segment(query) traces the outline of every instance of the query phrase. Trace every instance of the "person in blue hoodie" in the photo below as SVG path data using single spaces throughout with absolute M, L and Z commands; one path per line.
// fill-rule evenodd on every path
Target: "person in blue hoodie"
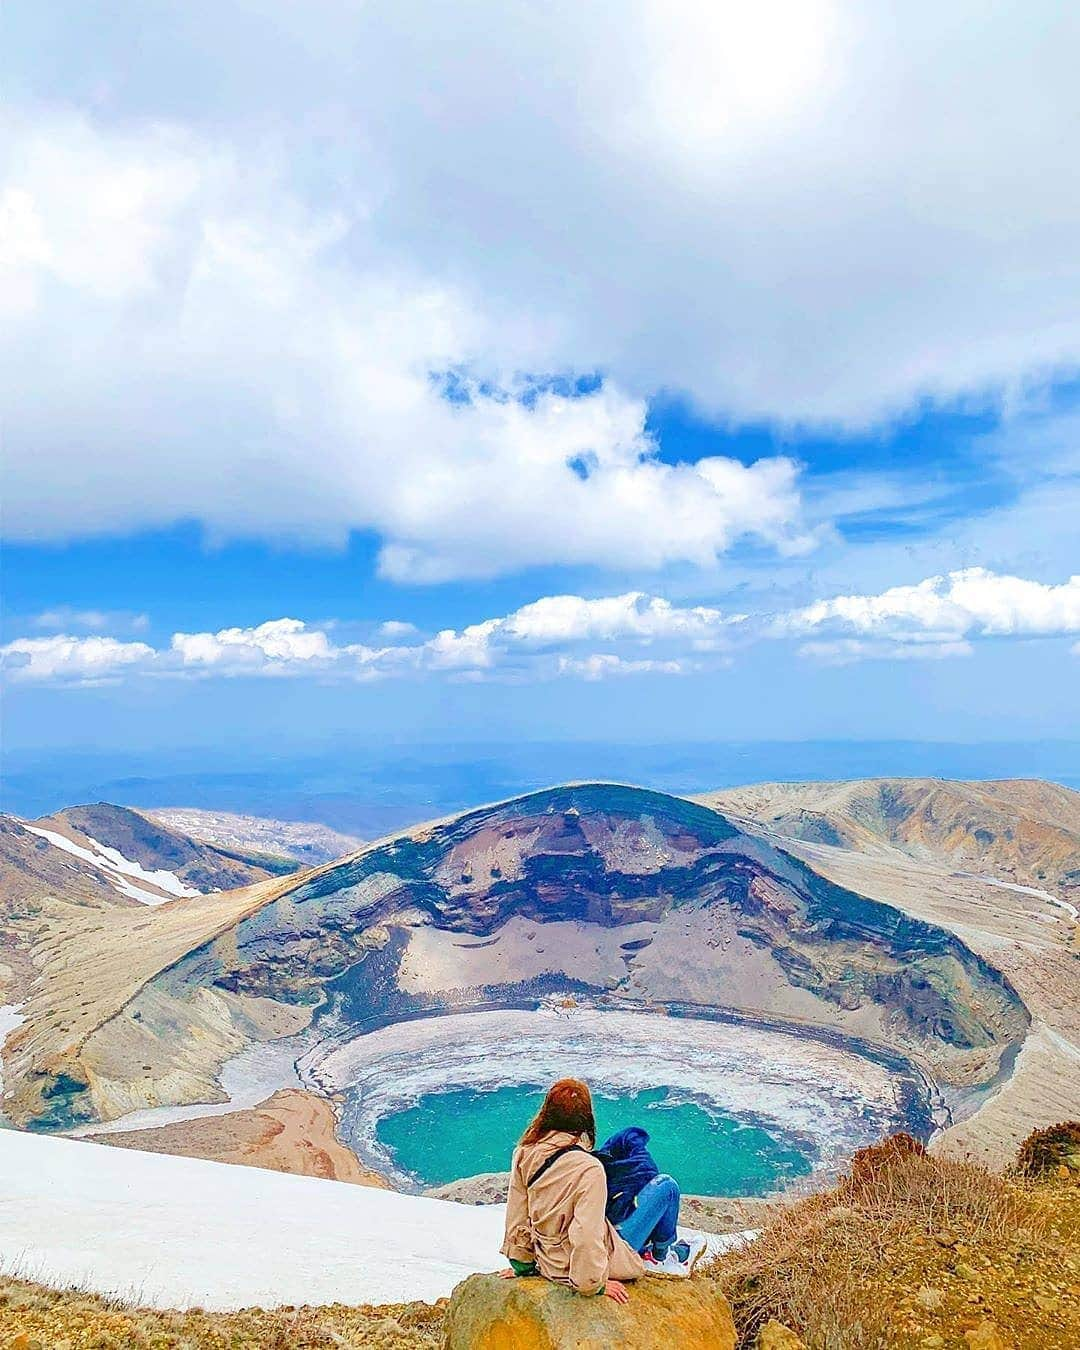
M 677 1225 L 681 1196 L 678 1184 L 673 1177 L 660 1171 L 648 1148 L 649 1133 L 641 1127 L 631 1126 L 614 1133 L 596 1152 L 605 1169 L 608 1184 L 607 1219 L 631 1247 L 642 1255 L 648 1269 L 676 1275 L 689 1275 L 705 1247 L 705 1241 L 699 1238 L 692 1243 L 677 1240 Z

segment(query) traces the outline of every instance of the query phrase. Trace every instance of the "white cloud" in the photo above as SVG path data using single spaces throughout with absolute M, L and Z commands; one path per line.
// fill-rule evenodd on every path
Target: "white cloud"
M 712 638 L 737 619 L 727 618 L 717 609 L 703 606 L 679 609 L 664 598 L 648 596 L 641 592 L 630 592 L 619 596 L 591 599 L 573 595 L 548 596 L 526 605 L 501 621 L 501 632 L 514 640 L 539 643 L 563 643 L 569 641 L 623 639 L 643 640 Z
M 936 641 L 914 642 L 872 641 L 849 638 L 829 641 L 804 643 L 799 648 L 799 655 L 824 665 L 839 666 L 867 660 L 903 661 L 912 660 L 940 660 L 973 655 L 973 648 L 968 641 Z
M 378 630 L 379 635 L 386 640 L 395 642 L 417 636 L 419 632 L 418 628 L 410 622 L 393 620 L 389 620 L 380 624 Z
M 784 459 L 667 464 L 643 433 L 646 400 L 672 390 L 725 420 L 863 427 L 932 401 L 988 400 L 1003 407 L 1080 361 L 1080 279 L 1073 264 L 1080 195 L 1067 128 L 1077 120 L 1076 16 L 1048 0 L 1023 7 L 913 3 L 887 12 L 849 0 L 548 5 L 541 25 L 527 6 L 449 7 L 264 4 L 212 11 L 200 0 L 140 25 L 140 79 L 127 79 L 130 31 L 63 1 L 46 62 L 15 21 L 7 46 L 26 100 L 23 121 L 13 101 L 0 182 L 5 225 L 7 529 L 22 539 L 126 532 L 194 518 L 213 536 L 341 543 L 351 529 L 377 533 L 385 575 L 407 581 L 482 576 L 548 562 L 631 568 L 710 564 L 741 538 L 790 554 L 813 547 L 796 467 Z M 523 374 L 598 372 L 605 378 L 588 396 L 523 398 Z M 469 399 L 452 404 L 439 394 L 448 371 L 460 377 Z
M 642 674 L 658 674 L 673 675 L 685 673 L 691 668 L 687 663 L 675 660 L 627 659 L 611 653 L 595 653 L 583 658 L 561 656 L 558 661 L 558 669 L 560 674 L 580 677 L 588 681 L 596 681 L 612 676 Z
M 493 619 L 467 627 L 459 632 L 452 630 L 443 630 L 425 644 L 422 650 L 431 665 L 437 669 L 457 670 L 462 669 L 488 669 L 494 664 L 495 658 L 491 640 L 503 621 Z
M 0 664 L 8 678 L 14 682 L 96 684 L 141 670 L 151 669 L 157 655 L 149 645 L 138 642 L 122 642 L 110 637 L 75 637 L 68 634 L 48 637 L 15 639 L 0 648 Z
M 409 643 L 408 634 L 420 637 L 413 625 L 394 620 L 382 626 L 384 636 L 402 639 L 383 647 L 334 643 L 329 627 L 310 626 L 294 617 L 272 620 L 253 627 L 173 634 L 169 647 L 158 652 L 142 643 L 121 643 L 111 638 L 21 638 L 0 649 L 7 670 L 18 680 L 43 682 L 87 680 L 146 671 L 175 677 L 298 676 L 361 680 L 431 673 L 476 677 L 503 670 L 536 678 L 575 674 L 594 680 L 608 674 L 677 673 L 688 667 L 682 658 L 663 654 L 645 659 L 613 653 L 578 653 L 592 641 L 619 642 L 627 648 L 665 646 L 709 653 L 725 645 L 725 630 L 742 617 L 727 618 L 718 610 L 706 607 L 680 608 L 661 598 L 635 592 L 593 600 L 571 595 L 545 597 L 506 615 Z
M 533 317 L 535 342 L 550 354 L 538 368 L 603 369 L 633 393 L 683 388 L 705 407 L 739 418 L 866 425 L 922 401 L 1017 392 L 1080 359 L 1080 279 L 1073 264 L 1080 198 L 1072 145 L 1061 129 L 1075 124 L 1080 108 L 1075 71 L 1080 18 L 1054 0 L 990 8 L 974 0 L 881 7 L 850 0 L 676 1 L 547 5 L 540 24 L 529 7 L 473 6 L 466 22 L 455 8 L 403 3 L 362 8 L 348 18 L 326 5 L 302 27 L 279 13 L 271 43 L 307 55 L 288 96 L 303 113 L 346 107 L 388 182 L 373 214 L 379 233 L 425 270 L 464 279 L 490 310 Z M 342 135 L 337 149 L 365 183 L 371 171 Z
M 975 638 L 1060 636 L 1080 632 L 1080 576 L 1056 586 L 971 569 L 871 596 L 843 595 L 783 615 L 726 613 L 712 606 L 683 606 L 640 592 L 592 599 L 572 594 L 543 597 L 508 614 L 423 638 L 412 625 L 390 620 L 381 635 L 398 639 L 381 646 L 334 642 L 335 623 L 315 627 L 293 617 L 199 633 L 176 632 L 164 650 L 102 636 L 19 638 L 0 649 L 4 668 L 15 681 L 79 683 L 147 672 L 160 677 L 256 676 L 364 680 L 442 675 L 454 678 L 545 678 L 573 675 L 592 680 L 611 675 L 672 674 L 724 668 L 737 652 L 756 642 L 797 639 L 801 657 L 837 666 L 860 660 L 932 660 L 971 655 Z
M 845 595 L 823 600 L 781 619 L 781 628 L 794 633 L 828 627 L 891 638 L 928 633 L 959 636 L 1056 635 L 1080 631 L 1080 574 L 1057 586 L 1012 576 L 998 575 L 984 568 L 969 568 L 926 579 L 917 585 L 893 587 L 877 595 Z
M 745 615 L 725 616 L 720 610 L 705 606 L 679 607 L 660 597 L 649 596 L 639 591 L 592 599 L 570 594 L 544 597 L 498 619 L 490 619 L 459 631 L 443 630 L 423 648 L 428 662 L 436 667 L 458 669 L 489 669 L 516 651 L 537 653 L 574 644 L 617 641 L 629 644 L 673 644 L 702 652 L 719 650 L 727 645 L 727 632 L 744 621 Z M 587 668 L 594 672 L 619 669 L 624 671 L 649 669 L 649 662 L 628 663 L 606 653 L 601 663 Z M 585 673 L 586 668 L 577 657 L 559 661 L 562 673 Z M 660 671 L 663 661 L 652 667 Z
M 813 548 L 821 533 L 803 520 L 797 464 L 781 456 L 747 465 L 715 455 L 692 463 L 666 463 L 645 428 L 646 402 L 610 380 L 579 396 L 537 387 L 518 373 L 551 359 L 529 315 L 514 323 L 458 287 L 381 258 L 365 238 L 365 210 L 312 209 L 296 197 L 279 169 L 176 129 L 101 130 L 72 116 L 14 129 L 6 174 L 17 223 L 6 260 L 19 307 L 7 327 L 6 531 L 17 540 L 45 540 L 130 531 L 192 518 L 213 536 L 341 543 L 356 529 L 381 537 L 380 571 L 398 581 L 437 581 L 551 563 L 656 568 L 679 561 L 708 566 L 741 538 L 793 555 Z
M 333 648 L 326 631 L 309 629 L 302 621 L 285 618 L 267 622 L 252 628 L 228 628 L 215 633 L 174 633 L 170 650 L 182 669 L 212 669 L 225 673 L 293 674 L 305 668 L 315 670 L 339 659 L 341 650 Z

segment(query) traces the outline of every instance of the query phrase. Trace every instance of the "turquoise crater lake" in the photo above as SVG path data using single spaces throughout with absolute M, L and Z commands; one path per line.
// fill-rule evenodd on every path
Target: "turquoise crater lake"
M 710 1108 L 661 1087 L 610 1095 L 600 1091 L 593 1093 L 599 1143 L 617 1129 L 635 1123 L 650 1131 L 650 1148 L 660 1168 L 675 1175 L 685 1193 L 732 1196 L 761 1195 L 812 1171 L 813 1159 L 807 1147 L 726 1112 Z M 379 1119 L 375 1129 L 377 1141 L 392 1154 L 398 1168 L 430 1187 L 481 1173 L 508 1171 L 512 1148 L 543 1100 L 542 1087 L 518 1083 L 484 1090 L 462 1088 L 425 1094 L 414 1104 Z
M 364 1163 L 404 1190 L 418 1190 L 486 1172 L 507 1172 L 513 1147 L 540 1104 L 542 1092 L 557 1079 L 570 1076 L 587 1082 L 593 1093 L 600 1139 L 632 1123 L 646 1128 L 658 1166 L 676 1176 L 687 1193 L 739 1196 L 770 1193 L 803 1176 L 815 1184 L 838 1172 L 857 1148 L 902 1128 L 921 1133 L 924 1099 L 918 1078 L 851 1048 L 788 1030 L 705 1019 L 586 1008 L 565 1015 L 544 1009 L 495 1009 L 422 1018 L 389 1025 L 341 1043 L 302 1066 L 311 1082 L 340 1101 L 338 1133 Z

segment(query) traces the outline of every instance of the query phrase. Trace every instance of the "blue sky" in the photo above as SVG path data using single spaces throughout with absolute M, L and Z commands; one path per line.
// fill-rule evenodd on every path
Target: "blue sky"
M 192 745 L 245 747 L 270 734 L 297 750 L 352 735 L 424 741 L 1065 740 L 1079 735 L 1080 520 L 1080 192 L 1073 166 L 1079 21 L 1063 7 L 908 6 L 889 16 L 835 0 L 734 5 L 443 6 L 252 3 L 89 6 L 10 6 L 0 207 L 5 230 L 4 670 L 7 744 L 21 755 L 104 744 L 122 755 Z

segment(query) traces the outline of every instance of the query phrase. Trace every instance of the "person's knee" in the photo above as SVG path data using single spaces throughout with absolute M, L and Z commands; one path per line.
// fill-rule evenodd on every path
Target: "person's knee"
M 670 1196 L 679 1194 L 679 1188 L 678 1184 L 674 1178 L 668 1174 L 659 1174 L 654 1180 L 652 1184 L 666 1195 Z

